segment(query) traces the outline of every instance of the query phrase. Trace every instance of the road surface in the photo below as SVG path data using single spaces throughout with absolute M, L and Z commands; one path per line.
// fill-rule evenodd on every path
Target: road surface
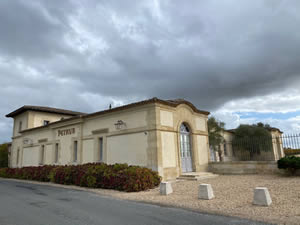
M 186 210 L 173 208 L 164 207 L 122 200 L 117 200 L 110 197 L 102 196 L 92 193 L 84 191 L 80 191 L 44 185 L 40 185 L 14 181 L 12 180 L 0 179 L 0 225 L 123 225 L 173 225 L 222 225 L 235 224 L 244 225 L 248 224 L 255 225 L 264 224 L 235 218 L 197 213 Z

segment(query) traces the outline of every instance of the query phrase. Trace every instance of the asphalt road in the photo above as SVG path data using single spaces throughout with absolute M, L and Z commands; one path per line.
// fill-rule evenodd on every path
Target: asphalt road
M 19 182 L 8 180 L 0 179 L 0 225 L 97 225 L 119 225 L 123 224 L 134 225 L 156 225 L 160 224 L 169 225 L 173 224 L 178 225 L 206 225 L 249 224 L 254 225 L 263 224 L 235 218 L 197 213 L 181 209 L 170 208 L 114 199 L 109 197 L 101 196 L 88 192 L 34 184 Z

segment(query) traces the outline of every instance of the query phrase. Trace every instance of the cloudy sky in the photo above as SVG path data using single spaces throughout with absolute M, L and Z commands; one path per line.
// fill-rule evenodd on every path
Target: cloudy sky
M 266 122 L 288 133 L 300 132 L 300 2 L 296 0 L 253 0 L 249 1 L 233 0 L 191 0 L 187 1 L 155 0 L 85 0 L 62 0 L 0 0 L 0 74 L 1 78 L 0 99 L 0 141 L 9 141 L 12 131 L 12 119 L 5 118 L 5 114 L 23 105 L 41 105 L 58 107 L 86 112 L 98 111 L 107 108 L 110 103 L 115 106 L 156 96 L 164 99 L 184 98 L 192 102 L 200 109 L 208 110 L 219 119 L 226 122 L 228 128 L 233 128 L 242 123 Z

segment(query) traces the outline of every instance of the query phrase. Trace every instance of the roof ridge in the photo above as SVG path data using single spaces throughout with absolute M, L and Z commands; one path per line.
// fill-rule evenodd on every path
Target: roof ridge
M 71 116 L 80 115 L 86 115 L 86 113 L 79 112 L 71 110 L 59 108 L 52 107 L 46 106 L 28 105 L 23 105 L 23 106 L 6 115 L 6 117 L 13 117 L 18 115 L 24 112 L 29 110 L 36 111 L 44 112 L 61 114 L 68 115 L 73 115 Z

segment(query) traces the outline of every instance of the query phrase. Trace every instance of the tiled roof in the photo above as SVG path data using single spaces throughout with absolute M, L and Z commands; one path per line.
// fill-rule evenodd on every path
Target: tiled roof
M 165 100 L 159 99 L 155 97 L 147 100 L 136 102 L 122 106 L 97 112 L 85 115 L 84 117 L 89 117 L 91 116 L 105 114 L 111 112 L 122 110 L 133 107 L 141 105 L 143 105 L 151 103 L 158 103 L 175 107 L 181 104 L 186 104 L 190 106 L 195 112 L 207 115 L 211 114 L 210 113 L 210 112 L 197 109 L 192 103 L 183 99 L 167 100 Z
M 60 114 L 73 116 L 82 115 L 87 115 L 84 113 L 68 110 L 62 109 L 49 107 L 39 106 L 24 105 L 24 106 L 6 115 L 6 117 L 14 117 L 24 112 L 29 110 L 32 111 L 44 112 Z

